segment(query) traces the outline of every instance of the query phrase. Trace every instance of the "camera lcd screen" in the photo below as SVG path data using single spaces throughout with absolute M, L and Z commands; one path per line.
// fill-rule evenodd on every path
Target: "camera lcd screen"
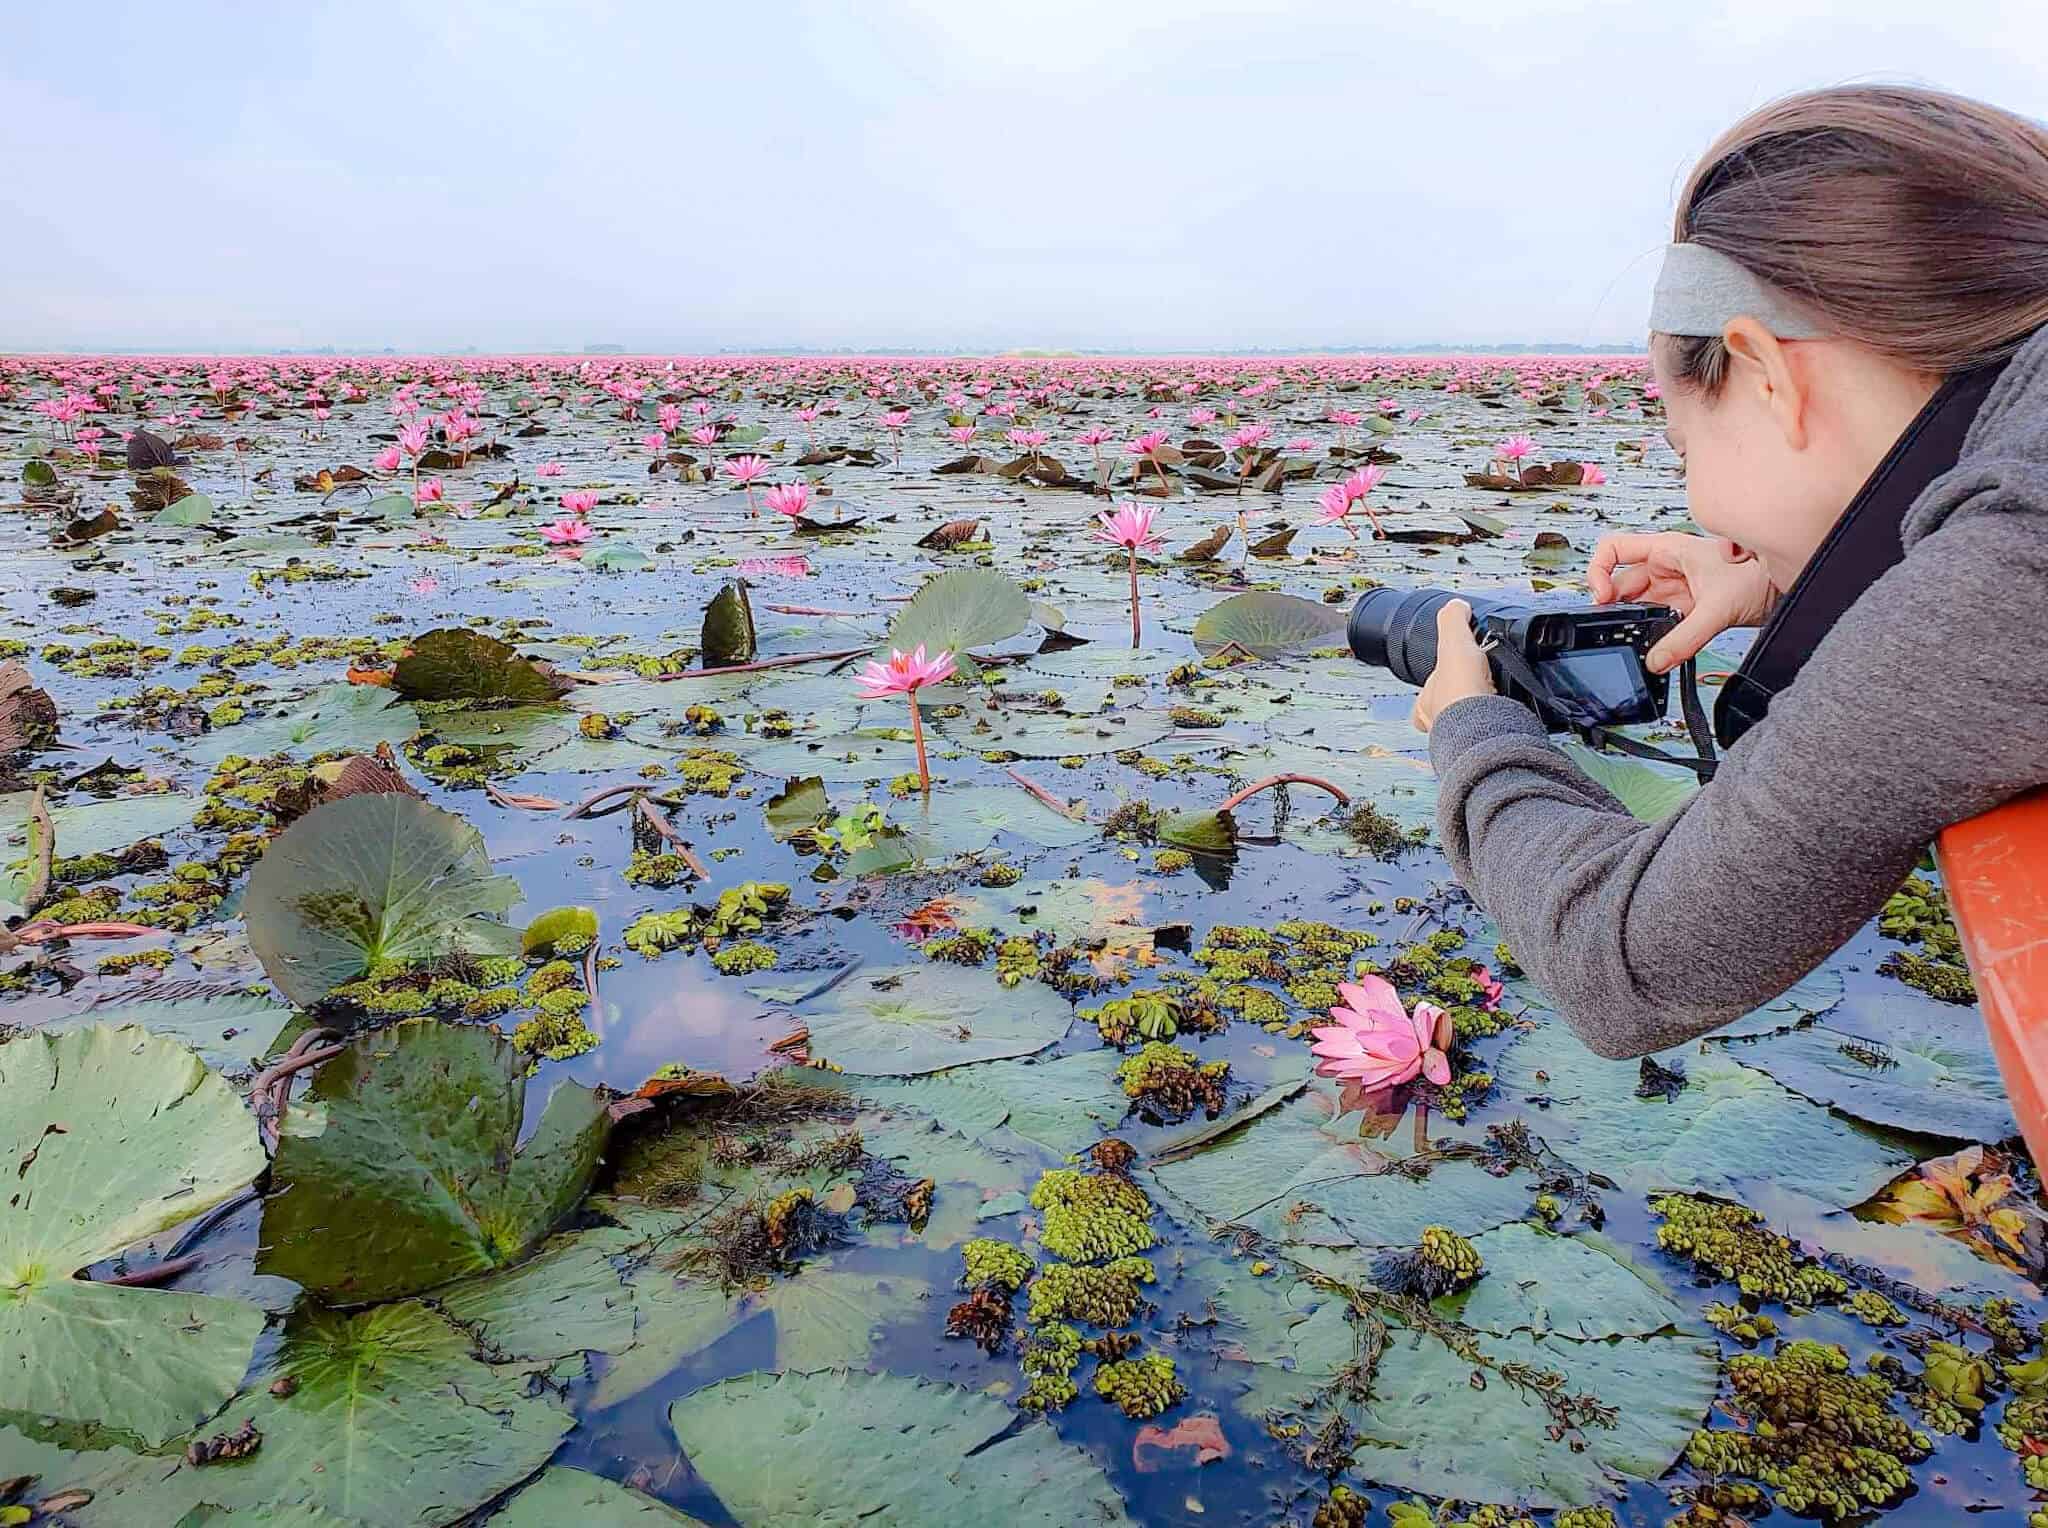
M 1590 719 L 1600 725 L 1636 724 L 1656 719 L 1657 709 L 1638 653 L 1628 646 L 1580 650 L 1536 665 L 1554 697 L 1575 699 L 1586 708 Z

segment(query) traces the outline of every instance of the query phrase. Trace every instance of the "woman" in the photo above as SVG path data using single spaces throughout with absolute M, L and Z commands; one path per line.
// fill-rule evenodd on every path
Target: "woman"
M 1651 354 L 1695 521 L 1713 535 L 1616 535 L 1598 544 L 1589 576 L 1596 599 L 1667 603 L 1685 618 L 1649 655 L 1666 672 L 1727 627 L 1758 625 L 1809 562 L 1866 480 L 1947 377 L 2004 361 L 1953 465 L 1915 498 L 1903 521 L 1904 557 L 1849 606 L 1699 794 L 1662 822 L 1641 824 L 1552 745 L 1532 712 L 1495 692 L 1462 601 L 1440 612 L 1438 663 L 1414 710 L 1441 780 L 1439 833 L 1456 871 L 1573 1029 L 1598 1054 L 1628 1058 L 1691 1040 L 1786 990 L 1873 917 L 1939 831 L 2048 780 L 2048 329 L 2048 131 L 2010 114 L 1956 97 L 1902 88 L 1852 87 L 1796 96 L 1755 112 L 1708 151 L 1684 192 L 1652 322 Z

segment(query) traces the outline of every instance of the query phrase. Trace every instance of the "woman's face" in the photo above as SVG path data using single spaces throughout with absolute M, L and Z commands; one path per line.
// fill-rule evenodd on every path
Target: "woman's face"
M 1883 456 L 1933 392 L 1938 379 L 1915 373 L 1848 341 L 1779 341 L 1748 320 L 1737 320 L 1728 331 L 1729 362 L 1721 388 L 1711 396 L 1692 384 L 1668 380 L 1668 340 L 1657 336 L 1650 347 L 1667 413 L 1666 438 L 1684 463 L 1688 504 L 1694 520 L 1708 532 L 1734 542 L 1756 555 L 1777 590 L 1788 589 Z

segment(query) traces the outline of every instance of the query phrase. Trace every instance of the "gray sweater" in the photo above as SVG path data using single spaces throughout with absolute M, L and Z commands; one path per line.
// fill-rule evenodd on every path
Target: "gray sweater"
M 1471 697 L 1446 709 L 1431 732 L 1430 751 L 1440 782 L 1440 840 L 1463 884 L 1500 927 L 1511 950 L 1590 1049 L 1609 1057 L 1629 1057 L 1687 1042 L 1785 991 L 1873 918 L 1939 831 L 2048 780 L 2048 330 L 2020 350 L 1981 407 L 1956 466 L 1923 491 L 1903 520 L 1904 558 L 1847 610 L 1760 723 L 1733 745 L 1714 780 L 1663 821 L 1643 825 L 1553 746 L 1531 711 L 1502 696 Z

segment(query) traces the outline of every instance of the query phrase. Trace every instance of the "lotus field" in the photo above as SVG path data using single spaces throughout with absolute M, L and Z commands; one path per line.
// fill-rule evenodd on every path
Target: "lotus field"
M 2048 1364 L 2038 1345 L 2045 1228 L 1938 881 L 1912 878 L 1873 927 L 1782 999 L 1679 1053 L 1607 1062 L 1574 1039 L 1456 883 L 1434 841 L 1435 782 L 1402 683 L 1350 656 L 1346 614 L 1380 584 L 1584 597 L 1585 560 L 1608 528 L 1685 528 L 1684 489 L 1642 357 L 642 358 L 0 358 L 0 1524 L 142 1525 L 1185 1524 L 1732 1528 L 1768 1513 L 1858 1523 L 2022 1522 L 2048 1489 Z M 1676 808 L 1684 777 L 1567 744 L 1639 816 Z

